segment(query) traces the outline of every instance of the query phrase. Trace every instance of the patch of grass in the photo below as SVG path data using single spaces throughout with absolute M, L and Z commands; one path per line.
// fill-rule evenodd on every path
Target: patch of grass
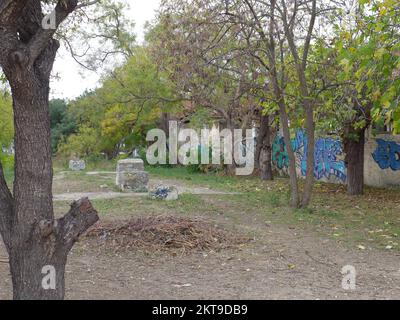
M 99 213 L 100 217 L 104 219 L 110 219 L 119 218 L 123 219 L 134 216 L 153 215 L 163 215 L 167 214 L 171 215 L 175 214 L 189 216 L 200 216 L 217 212 L 219 211 L 211 205 L 206 203 L 200 196 L 187 194 L 182 194 L 177 201 L 167 201 L 152 199 L 148 197 L 128 197 L 109 199 L 96 199 L 91 202 Z M 69 202 L 55 202 L 55 211 L 60 214 L 67 212 L 69 208 Z
M 268 200 L 271 206 L 274 207 L 280 207 L 282 204 L 282 200 L 280 194 L 278 194 L 274 192 L 269 192 L 267 195 Z
M 116 169 L 117 160 L 107 161 L 109 160 L 100 159 L 96 159 L 98 160 L 87 160 L 85 161 L 86 165 L 86 169 L 81 172 L 96 171 L 115 171 Z M 54 172 L 57 173 L 63 171 L 69 171 L 69 159 L 64 159 L 54 158 L 53 161 Z
M 151 175 L 158 178 L 171 179 L 181 180 L 191 185 L 206 186 L 210 188 L 226 190 L 229 191 L 236 190 L 235 186 L 237 185 L 238 179 L 244 181 L 251 178 L 246 178 L 234 177 L 212 174 L 206 174 L 194 172 L 195 173 L 189 173 L 185 167 L 176 167 L 170 168 L 147 166 L 146 169 Z

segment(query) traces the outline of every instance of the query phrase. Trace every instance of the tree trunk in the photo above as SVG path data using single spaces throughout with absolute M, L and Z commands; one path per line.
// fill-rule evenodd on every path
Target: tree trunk
M 11 246 L 9 251 L 11 272 L 15 299 L 63 299 L 65 288 L 64 273 L 68 254 L 78 236 L 98 219 L 96 212 L 86 199 L 73 207 L 68 215 L 58 220 L 54 219 L 52 195 L 52 181 L 53 177 L 50 136 L 50 121 L 48 105 L 48 98 L 49 88 L 47 79 L 39 79 L 31 74 L 25 74 L 23 82 L 11 81 L 14 108 L 15 128 L 15 177 L 13 198 L 14 210 L 12 225 Z M 44 288 L 42 282 L 50 268 L 55 271 L 55 288 Z
M 269 38 L 264 38 L 268 46 L 269 72 L 269 77 L 270 77 L 275 99 L 279 107 L 279 115 L 286 147 L 289 159 L 289 170 L 290 192 L 290 206 L 296 209 L 299 205 L 299 195 L 298 182 L 296 168 L 296 158 L 292 147 L 290 134 L 289 119 L 286 106 L 285 99 L 282 88 L 279 83 L 280 80 L 277 72 L 276 53 L 276 40 L 274 36 L 275 24 L 275 14 L 276 0 L 271 1 L 271 7 L 269 27 Z M 259 25 L 260 29 L 261 25 Z
M 364 158 L 365 138 L 365 134 L 366 128 L 361 129 L 357 130 L 350 124 L 346 131 L 346 135 L 344 139 L 344 150 L 346 154 L 345 162 L 347 169 L 347 187 L 349 195 L 362 195 L 364 191 Z
M 284 140 L 289 159 L 289 177 L 291 194 L 290 195 L 290 206 L 293 208 L 298 208 L 300 202 L 299 199 L 299 193 L 297 176 L 296 165 L 296 160 L 294 152 L 292 147 L 290 135 L 289 120 L 286 110 L 286 107 L 282 96 L 279 102 L 280 116 L 283 132 Z
M 1 65 L 11 87 L 13 101 L 15 132 L 15 177 L 13 195 L 9 190 L 0 169 L 0 231 L 8 252 L 13 286 L 13 299 L 63 299 L 65 290 L 64 276 L 68 253 L 81 234 L 98 220 L 98 216 L 88 199 L 83 199 L 73 204 L 69 213 L 59 219 L 55 219 L 53 209 L 52 183 L 53 175 L 50 130 L 50 120 L 48 103 L 50 74 L 59 44 L 54 40 L 45 41 L 46 46 L 34 61 L 29 61 L 30 57 L 24 50 L 12 52 L 7 55 L 8 61 L 4 56 L 0 57 Z
M 231 114 L 229 114 L 229 118 L 227 119 L 226 120 L 226 129 L 227 129 L 231 132 L 232 136 L 231 142 L 232 150 L 232 163 L 225 164 L 225 175 L 230 176 L 235 176 L 236 174 L 236 170 L 237 166 L 234 158 L 233 155 L 234 150 L 235 146 L 235 139 L 233 134 L 234 130 L 234 126 L 233 122 L 231 118 Z M 224 151 L 225 153 L 225 149 L 223 149 Z M 224 157 L 224 161 L 226 161 L 225 159 Z
M 266 115 L 262 115 L 260 123 L 260 130 L 259 135 L 257 139 L 257 147 L 258 151 L 256 153 L 256 158 L 259 164 L 260 174 L 261 179 L 265 181 L 273 181 L 272 159 L 271 132 L 270 120 L 270 116 Z
M 306 127 L 307 143 L 307 161 L 306 168 L 307 166 L 306 176 L 301 205 L 302 208 L 306 208 L 309 204 L 311 200 L 311 197 L 315 179 L 314 175 L 315 159 L 315 126 L 313 112 L 313 107 L 311 101 L 307 101 L 309 99 L 306 99 L 306 122 L 307 128 Z

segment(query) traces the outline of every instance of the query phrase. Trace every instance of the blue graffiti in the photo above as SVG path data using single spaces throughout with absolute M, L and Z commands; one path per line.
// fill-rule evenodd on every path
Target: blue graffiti
M 293 151 L 297 154 L 297 158 L 299 159 L 299 164 L 301 171 L 302 175 L 304 176 L 306 175 L 307 167 L 307 160 L 308 144 L 308 140 L 306 135 L 304 131 L 302 130 L 298 130 L 295 137 L 291 142 Z
M 374 159 L 381 169 L 391 169 L 395 171 L 400 170 L 400 145 L 395 142 L 391 141 L 387 141 L 382 139 L 376 139 L 378 145 L 376 150 L 372 155 Z
M 345 164 L 343 160 L 338 160 L 338 156 L 343 155 L 343 149 L 341 141 L 329 138 L 321 138 L 316 141 L 314 155 L 315 155 L 314 172 L 315 178 L 319 180 L 324 177 L 328 179 L 333 175 L 344 182 L 347 180 Z M 302 175 L 306 177 L 307 167 L 308 138 L 303 130 L 298 130 L 295 137 L 291 142 L 293 150 L 296 153 Z M 279 150 L 286 149 L 287 148 L 282 148 L 283 138 L 280 138 L 275 141 L 279 141 Z M 279 162 L 288 168 L 288 160 L 285 156 L 284 160 Z
M 344 182 L 346 181 L 346 170 L 344 161 L 340 160 L 337 160 L 337 156 L 342 155 L 343 153 L 342 144 L 339 140 L 335 140 L 330 138 L 322 138 L 317 140 L 315 147 L 315 166 L 314 171 L 315 175 L 318 180 L 325 176 L 328 180 L 332 174 Z

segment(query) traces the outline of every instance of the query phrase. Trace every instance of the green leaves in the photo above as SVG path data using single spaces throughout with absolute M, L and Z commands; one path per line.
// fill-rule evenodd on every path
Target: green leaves
M 13 116 L 12 103 L 10 94 L 6 91 L 0 90 L 0 148 L 0 153 L 2 148 L 9 148 L 13 140 L 14 132 Z
M 96 154 L 105 153 L 110 157 L 116 156 L 121 149 L 129 151 L 135 146 L 144 145 L 146 134 L 148 130 L 159 126 L 159 121 L 163 112 L 173 113 L 179 100 L 175 94 L 174 87 L 169 80 L 168 75 L 160 71 L 158 65 L 151 55 L 148 46 L 134 48 L 131 56 L 125 64 L 109 73 L 104 79 L 101 87 L 90 93 L 86 94 L 69 105 L 68 113 L 79 125 L 78 133 L 69 137 L 65 144 L 61 145 L 60 152 L 69 155 L 75 152 L 80 156 L 84 157 L 91 153 Z M 84 142 L 81 146 L 77 146 L 79 139 Z

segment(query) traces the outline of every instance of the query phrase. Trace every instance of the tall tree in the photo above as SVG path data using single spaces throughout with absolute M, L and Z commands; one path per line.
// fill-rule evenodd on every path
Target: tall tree
M 391 1 L 367 1 L 355 0 L 338 3 L 338 16 L 334 16 L 330 23 L 333 28 L 330 42 L 321 42 L 314 45 L 315 58 L 321 62 L 319 67 L 311 71 L 315 80 L 323 82 L 320 102 L 321 106 L 318 117 L 318 123 L 330 131 L 342 136 L 346 157 L 348 194 L 353 195 L 359 195 L 363 193 L 364 187 L 364 150 L 366 130 L 374 123 L 380 126 L 392 124 L 395 131 L 399 120 L 398 103 L 400 89 L 398 72 L 399 60 L 399 19 L 398 15 L 399 5 Z
M 301 0 L 283 1 L 237 0 L 239 1 L 225 1 L 225 15 L 232 24 L 239 26 L 242 31 L 248 34 L 248 51 L 249 56 L 259 62 L 264 72 L 272 98 L 278 107 L 281 126 L 289 159 L 289 170 L 291 193 L 290 204 L 294 207 L 306 207 L 310 202 L 314 179 L 314 143 L 315 127 L 314 118 L 315 100 L 311 94 L 309 85 L 310 79 L 307 75 L 309 63 L 309 55 L 312 42 L 316 35 L 315 28 L 317 19 L 324 10 L 317 5 L 317 1 L 305 1 Z M 305 186 L 301 198 L 299 191 L 296 169 L 296 160 L 291 145 L 291 130 L 293 126 L 290 120 L 289 112 L 294 106 L 299 105 L 305 118 L 304 124 L 307 134 L 308 141 L 307 156 L 307 169 Z M 290 95 L 286 88 L 289 83 L 295 83 L 297 97 L 290 106 Z M 294 72 L 290 73 L 286 70 L 293 68 Z
M 13 193 L 8 188 L 0 164 L 0 231 L 9 256 L 14 299 L 63 299 L 65 290 L 65 281 L 64 276 L 68 253 L 80 235 L 89 227 L 98 220 L 98 215 L 87 198 L 73 203 L 70 211 L 60 219 L 55 219 L 53 208 L 52 185 L 53 174 L 51 152 L 49 104 L 49 83 L 50 75 L 59 45 L 54 36 L 58 27 L 70 14 L 92 2 L 78 3 L 78 0 L 59 0 L 55 5 L 53 13 L 54 25 L 42 23 L 47 21 L 42 8 L 53 2 L 36 0 L 0 0 L 0 65 L 10 85 L 12 94 L 15 128 L 15 177 Z M 43 273 L 50 271 L 55 277 L 55 286 L 54 290 L 42 286 Z
M 238 128 L 247 129 L 252 125 L 259 102 L 259 98 L 255 93 L 256 89 L 260 88 L 258 66 L 243 52 L 247 40 L 241 33 L 239 28 L 233 28 L 220 19 L 221 7 L 222 2 L 209 0 L 196 1 L 168 0 L 161 7 L 158 24 L 152 36 L 156 50 L 155 54 L 159 57 L 161 64 L 171 79 L 181 91 L 181 95 L 189 101 L 192 107 L 193 114 L 206 110 L 210 118 L 223 127 L 230 129 Z M 229 174 L 233 173 L 236 165 L 233 160 L 232 164 L 226 164 L 226 170 Z

